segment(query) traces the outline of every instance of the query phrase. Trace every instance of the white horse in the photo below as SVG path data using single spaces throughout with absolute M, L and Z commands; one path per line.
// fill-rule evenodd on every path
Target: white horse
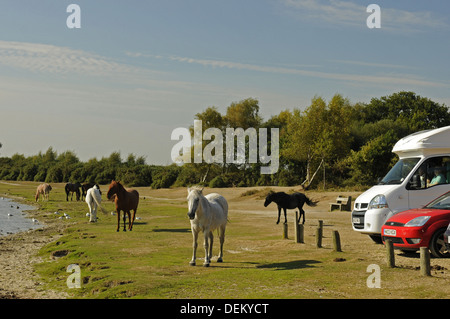
M 88 204 L 90 217 L 90 222 L 96 222 L 97 220 L 97 208 L 100 207 L 100 208 L 106 215 L 107 211 L 101 206 L 101 194 L 99 189 L 97 185 L 95 185 L 87 191 L 85 199 L 86 203 Z
M 205 196 L 202 193 L 203 188 L 194 188 L 188 188 L 188 194 L 187 198 L 188 202 L 188 215 L 190 219 L 191 227 L 193 238 L 193 255 L 189 265 L 195 266 L 196 262 L 196 254 L 198 234 L 201 230 L 204 234 L 205 261 L 203 265 L 208 268 L 212 256 L 213 238 L 213 231 L 217 228 L 220 240 L 220 251 L 217 262 L 223 262 L 223 247 L 225 236 L 225 231 L 228 219 L 228 203 L 224 197 L 216 193 L 209 194 Z

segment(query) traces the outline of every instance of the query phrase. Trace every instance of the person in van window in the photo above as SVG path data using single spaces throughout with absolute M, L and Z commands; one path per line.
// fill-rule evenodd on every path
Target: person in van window
M 433 178 L 429 184 L 429 186 L 433 186 L 438 184 L 442 184 L 446 183 L 446 179 L 444 175 L 443 174 L 444 169 L 441 167 L 436 167 L 434 171 L 435 176 Z

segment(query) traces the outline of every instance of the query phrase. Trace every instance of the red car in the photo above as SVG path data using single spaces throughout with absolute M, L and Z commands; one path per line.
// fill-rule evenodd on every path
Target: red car
M 428 247 L 432 255 L 436 257 L 450 257 L 450 248 L 445 244 L 444 234 L 450 223 L 450 192 L 447 192 L 431 202 L 422 208 L 408 210 L 397 214 L 388 219 L 382 227 L 381 233 L 383 242 L 388 239 L 392 240 L 394 247 L 406 251 L 415 251 L 420 249 L 420 247 Z

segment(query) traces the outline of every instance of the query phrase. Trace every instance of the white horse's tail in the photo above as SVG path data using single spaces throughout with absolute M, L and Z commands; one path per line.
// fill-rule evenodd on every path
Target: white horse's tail
M 97 205 L 105 215 L 106 214 L 108 213 L 107 210 L 102 207 L 99 200 L 98 201 L 96 194 L 97 196 L 97 194 L 101 196 L 99 193 L 95 193 L 93 194 L 92 195 L 92 196 Z M 97 189 L 96 187 L 95 189 Z

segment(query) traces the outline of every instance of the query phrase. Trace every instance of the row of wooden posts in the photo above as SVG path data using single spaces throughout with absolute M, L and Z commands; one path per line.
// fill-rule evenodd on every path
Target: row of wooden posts
M 296 211 L 295 233 L 296 243 L 304 243 L 304 225 L 297 223 L 298 219 L 298 212 Z M 322 248 L 323 228 L 323 221 L 319 219 L 319 224 L 316 230 L 315 234 L 316 248 Z M 339 252 L 343 251 L 341 249 L 340 236 L 338 230 L 333 230 L 332 232 L 333 246 L 335 251 Z M 286 222 L 283 226 L 283 239 L 288 239 L 288 225 Z
M 430 255 L 429 251 L 427 247 L 420 247 L 420 267 L 421 275 L 426 276 L 431 276 L 431 270 Z M 395 257 L 393 244 L 391 240 L 386 240 L 387 256 L 387 263 L 389 268 L 395 268 Z M 296 211 L 295 233 L 296 243 L 304 243 L 304 225 L 297 223 L 298 219 L 298 212 Z M 322 248 L 323 226 L 323 221 L 319 219 L 319 224 L 316 230 L 315 234 L 316 248 Z M 333 245 L 334 251 L 341 252 L 340 236 L 338 230 L 333 230 L 332 233 Z M 283 226 L 283 239 L 288 239 L 288 225 L 286 222 Z
M 421 275 L 426 276 L 431 276 L 431 270 L 430 253 L 428 249 L 428 247 L 420 247 L 420 271 Z M 395 258 L 393 242 L 390 240 L 386 240 L 385 244 L 386 244 L 387 259 L 387 263 L 388 267 L 393 268 L 395 268 Z

